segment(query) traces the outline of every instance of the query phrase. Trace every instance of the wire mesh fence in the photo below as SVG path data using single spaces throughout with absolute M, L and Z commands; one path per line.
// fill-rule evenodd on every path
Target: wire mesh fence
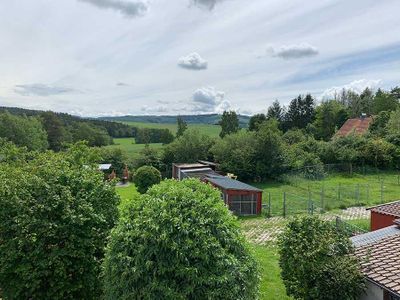
M 323 213 L 335 209 L 345 209 L 349 207 L 364 206 L 370 206 L 376 204 L 380 204 L 400 199 L 400 179 L 397 175 L 376 180 L 370 180 L 363 183 L 345 184 L 341 183 L 333 184 L 326 184 L 323 182 L 313 182 L 313 184 L 298 186 L 285 186 L 281 191 L 272 193 L 268 191 L 264 193 L 264 210 L 267 216 L 287 216 L 306 213 L 311 214 Z

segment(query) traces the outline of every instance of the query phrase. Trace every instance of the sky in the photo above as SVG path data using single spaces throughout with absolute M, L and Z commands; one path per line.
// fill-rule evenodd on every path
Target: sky
M 60 111 L 82 116 L 164 115 L 218 113 L 224 110 L 235 110 L 239 113 L 248 115 L 265 111 L 276 98 L 286 106 L 296 95 L 310 93 L 319 101 L 327 99 L 344 87 L 359 92 L 366 87 L 390 89 L 400 84 L 400 0 L 347 0 L 343 1 L 311 0 L 306 1 L 286 0 L 113 0 L 0 0 L 0 106 L 14 106 L 33 109 Z

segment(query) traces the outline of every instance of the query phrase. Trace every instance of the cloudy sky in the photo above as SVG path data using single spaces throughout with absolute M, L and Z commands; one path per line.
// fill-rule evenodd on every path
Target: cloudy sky
M 340 1 L 310 0 L 128 0 L 0 0 L 0 105 L 60 111 L 87 116 L 141 114 L 186 114 L 218 112 L 228 108 L 247 114 L 264 111 L 276 98 L 285 104 L 298 94 L 310 93 L 319 99 L 325 98 L 344 87 L 359 91 L 367 86 L 389 88 L 400 84 L 400 0 L 344 0 Z

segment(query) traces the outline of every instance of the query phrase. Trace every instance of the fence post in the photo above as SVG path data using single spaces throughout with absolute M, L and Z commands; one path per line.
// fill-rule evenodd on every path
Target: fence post
M 283 195 L 283 216 L 285 219 L 286 215 L 286 192 L 284 192 Z
M 324 186 L 322 186 L 321 189 L 321 209 L 323 213 L 324 211 Z
M 360 201 L 360 184 L 357 184 L 356 197 L 356 198 L 357 203 L 355 204 L 359 205 Z
M 268 217 L 271 217 L 271 194 L 269 191 L 268 196 Z

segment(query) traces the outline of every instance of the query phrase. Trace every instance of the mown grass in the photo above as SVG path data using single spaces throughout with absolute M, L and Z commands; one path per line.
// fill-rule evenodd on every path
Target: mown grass
M 115 138 L 113 139 L 114 143 L 113 145 L 106 146 L 106 148 L 119 148 L 123 150 L 128 154 L 130 158 L 134 158 L 138 156 L 141 150 L 143 150 L 145 146 L 145 144 L 136 144 L 134 138 Z M 163 147 L 161 143 L 154 143 L 149 145 L 151 146 L 149 147 L 159 150 Z
M 311 199 L 315 209 L 322 208 L 325 210 L 342 209 L 353 206 L 364 205 L 369 206 L 394 201 L 400 199 L 400 185 L 398 173 L 394 172 L 384 172 L 386 173 L 361 175 L 355 174 L 351 176 L 340 174 L 334 174 L 329 176 L 322 180 L 309 180 L 297 178 L 291 181 L 285 183 L 271 180 L 263 183 L 255 183 L 254 185 L 264 190 L 263 197 L 264 204 L 267 204 L 271 198 L 271 215 L 282 215 L 284 207 L 284 192 L 286 195 L 286 214 L 306 213 L 310 205 L 308 200 Z
M 155 123 L 135 122 L 123 122 L 126 124 L 134 126 L 140 128 L 148 128 L 165 129 L 169 129 L 175 136 L 177 129 L 177 124 L 165 123 Z M 208 135 L 212 137 L 218 137 L 221 130 L 221 128 L 219 125 L 205 124 L 188 124 L 188 128 L 192 128 L 197 129 L 200 133 Z

